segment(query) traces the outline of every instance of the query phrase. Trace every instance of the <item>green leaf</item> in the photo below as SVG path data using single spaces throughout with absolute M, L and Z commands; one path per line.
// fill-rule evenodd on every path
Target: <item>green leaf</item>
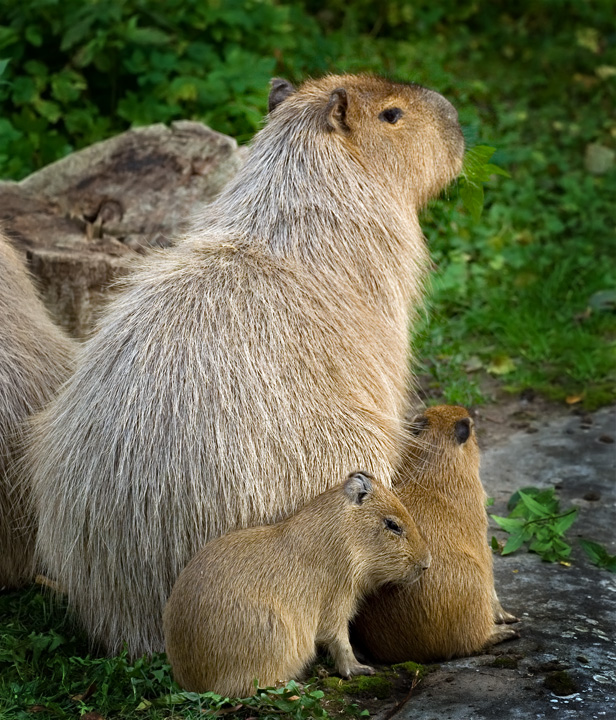
M 64 53 L 80 43 L 91 35 L 91 27 L 95 20 L 96 19 L 94 14 L 89 14 L 84 16 L 82 20 L 70 25 L 69 28 L 63 36 L 61 41 L 60 50 Z
M 478 222 L 483 211 L 484 199 L 484 191 L 482 185 L 469 182 L 461 177 L 459 187 L 460 196 L 465 207 L 475 222 Z
M 51 91 L 54 98 L 60 102 L 67 105 L 77 100 L 80 96 L 83 90 L 87 89 L 87 83 L 82 75 L 72 70 L 64 70 L 51 78 Z
M 537 540 L 529 545 L 529 551 L 534 552 L 540 555 L 553 551 L 552 544 L 548 541 L 541 542 Z
M 489 516 L 501 527 L 508 532 L 516 532 L 521 530 L 525 523 L 524 519 L 512 519 L 494 515 Z
M 489 175 L 497 175 L 509 178 L 511 177 L 510 173 L 505 169 L 493 164 L 488 164 L 484 166 L 486 171 Z
M 583 549 L 594 564 L 598 564 L 603 561 L 607 555 L 607 551 L 603 546 L 596 542 L 582 539 L 580 539 L 579 542 Z
M 18 105 L 30 104 L 38 97 L 38 92 L 34 81 L 30 76 L 21 76 L 16 78 L 12 85 L 12 99 L 15 104 Z
M 520 496 L 520 492 L 523 492 L 530 496 L 534 496 L 542 491 L 537 488 L 532 486 L 528 486 L 512 494 L 507 504 L 507 509 L 511 511 L 516 507 L 521 500 Z M 552 492 L 553 494 L 553 489 L 550 489 Z
M 502 553 L 502 555 L 510 554 L 514 552 L 522 546 L 525 540 L 523 534 L 520 532 L 511 535 L 504 547 Z
M 592 563 L 611 572 L 616 572 L 616 556 L 613 556 L 608 553 L 605 547 L 593 541 L 582 539 L 580 539 L 579 542 L 585 552 L 590 559 Z
M 34 106 L 39 114 L 53 124 L 59 120 L 62 114 L 61 110 L 58 104 L 52 101 L 42 100 L 38 99 L 34 101 Z
M 548 517 L 550 513 L 544 506 L 528 495 L 521 490 L 519 494 L 522 502 L 530 511 L 539 517 Z
M 496 148 L 484 145 L 478 145 L 468 149 L 465 154 L 463 164 L 463 168 L 462 172 L 466 174 L 474 168 L 484 166 L 489 161 L 496 151 Z
M 39 26 L 31 25 L 26 28 L 25 33 L 25 37 L 28 42 L 32 45 L 39 48 L 42 44 L 42 36 Z
M 501 175 L 509 178 L 509 173 L 496 165 L 488 163 L 496 149 L 492 147 L 481 145 L 466 150 L 463 166 L 459 182 L 459 193 L 464 206 L 472 217 L 473 221 L 478 222 L 482 214 L 484 203 L 484 195 L 483 184 L 489 181 L 493 175 Z
M 171 36 L 164 32 L 156 28 L 147 28 L 133 27 L 128 29 L 125 34 L 125 38 L 134 44 L 148 46 L 169 44 L 171 41 Z
M 558 534 L 563 535 L 569 529 L 576 519 L 578 514 L 578 509 L 574 508 L 562 517 L 557 520 L 554 525 L 554 529 Z

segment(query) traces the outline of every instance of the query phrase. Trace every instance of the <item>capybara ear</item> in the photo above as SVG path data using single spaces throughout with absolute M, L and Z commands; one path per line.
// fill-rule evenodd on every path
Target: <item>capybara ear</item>
M 410 432 L 415 436 L 418 436 L 424 430 L 428 427 L 429 423 L 427 416 L 423 415 L 416 415 L 411 422 L 409 428 Z
M 286 80 L 281 78 L 273 78 L 270 83 L 270 92 L 268 102 L 268 113 L 270 113 L 285 99 L 292 94 L 296 92 L 296 88 Z
M 472 421 L 469 417 L 458 420 L 455 424 L 454 430 L 456 439 L 459 444 L 463 444 L 467 441 L 471 433 Z
M 329 130 L 339 132 L 346 135 L 350 130 L 347 121 L 348 98 L 346 90 L 342 87 L 332 91 L 326 110 L 326 121 Z
M 372 482 L 373 476 L 366 472 L 362 471 L 358 471 L 350 474 L 347 479 L 344 485 L 344 491 L 348 499 L 354 504 L 361 505 L 368 494 L 372 492 L 373 488 Z

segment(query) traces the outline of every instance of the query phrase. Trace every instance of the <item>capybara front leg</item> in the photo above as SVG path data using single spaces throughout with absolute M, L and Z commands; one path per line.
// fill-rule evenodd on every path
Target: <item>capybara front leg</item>
M 348 679 L 354 675 L 373 675 L 376 671 L 370 666 L 361 664 L 355 656 L 347 635 L 340 638 L 335 638 L 328 646 L 329 651 L 335 663 L 339 674 Z

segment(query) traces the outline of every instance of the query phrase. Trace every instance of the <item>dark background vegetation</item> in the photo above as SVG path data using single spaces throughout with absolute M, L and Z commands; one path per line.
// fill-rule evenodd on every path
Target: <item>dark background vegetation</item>
M 279 74 L 293 81 L 331 71 L 374 72 L 396 79 L 417 81 L 443 92 L 458 108 L 469 145 L 486 144 L 498 148 L 493 161 L 510 171 L 510 179 L 496 178 L 487 188 L 485 213 L 478 223 L 463 211 L 456 186 L 426 213 L 424 224 L 437 267 L 430 310 L 415 340 L 429 386 L 452 402 L 471 404 L 482 401 L 481 378 L 491 375 L 514 392 L 530 388 L 556 400 L 578 401 L 591 408 L 612 400 L 616 388 L 614 314 L 616 303 L 615 239 L 616 27 L 612 0 L 382 0 L 329 1 L 214 0 L 2 0 L 0 18 L 0 177 L 18 179 L 67 153 L 136 125 L 194 117 L 245 142 L 259 129 L 265 112 L 269 77 Z
M 187 118 L 199 119 L 245 143 L 259 128 L 266 110 L 269 77 L 279 74 L 295 82 L 330 71 L 375 72 L 395 79 L 417 81 L 442 92 L 457 106 L 469 146 L 486 145 L 498 148 L 493 161 L 508 171 L 510 178 L 495 177 L 486 185 L 484 214 L 478 221 L 465 212 L 457 185 L 426 211 L 423 223 L 436 267 L 429 308 L 415 338 L 425 388 L 454 402 L 473 404 L 486 399 L 486 378 L 498 378 L 498 386 L 518 393 L 530 388 L 552 399 L 589 408 L 614 401 L 616 382 L 616 250 L 614 201 L 616 197 L 616 27 L 612 0 L 340 0 L 325 3 L 294 0 L 4 0 L 0 4 L 0 178 L 18 179 L 67 153 L 137 125 Z M 223 707 L 220 699 L 190 696 L 172 684 L 163 656 L 150 662 L 89 656 L 87 646 L 60 611 L 54 611 L 36 590 L 0 597 L 0 716 L 8 718 L 30 718 L 33 708 L 56 717 L 73 717 L 93 709 L 107 717 L 167 717 L 171 712 L 202 717 L 200 707 Z M 296 694 L 294 689 L 251 706 L 239 705 L 236 712 L 263 717 L 317 717 L 321 711 L 317 695 Z

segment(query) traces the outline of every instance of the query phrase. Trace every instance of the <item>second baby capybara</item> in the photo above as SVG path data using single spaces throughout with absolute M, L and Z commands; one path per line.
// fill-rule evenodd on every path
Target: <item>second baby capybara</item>
M 412 587 L 387 588 L 367 598 L 355 620 L 352 636 L 369 655 L 382 662 L 399 662 L 409 660 L 425 662 L 473 654 L 489 645 L 517 636 L 517 631 L 496 623 L 513 622 L 517 619 L 503 610 L 494 591 L 492 552 L 487 541 L 486 494 L 479 476 L 480 454 L 472 419 L 465 408 L 454 406 L 435 406 L 427 409 L 411 423 L 412 434 L 394 484 L 397 494 L 417 523 L 431 550 L 432 562 L 430 570 Z

